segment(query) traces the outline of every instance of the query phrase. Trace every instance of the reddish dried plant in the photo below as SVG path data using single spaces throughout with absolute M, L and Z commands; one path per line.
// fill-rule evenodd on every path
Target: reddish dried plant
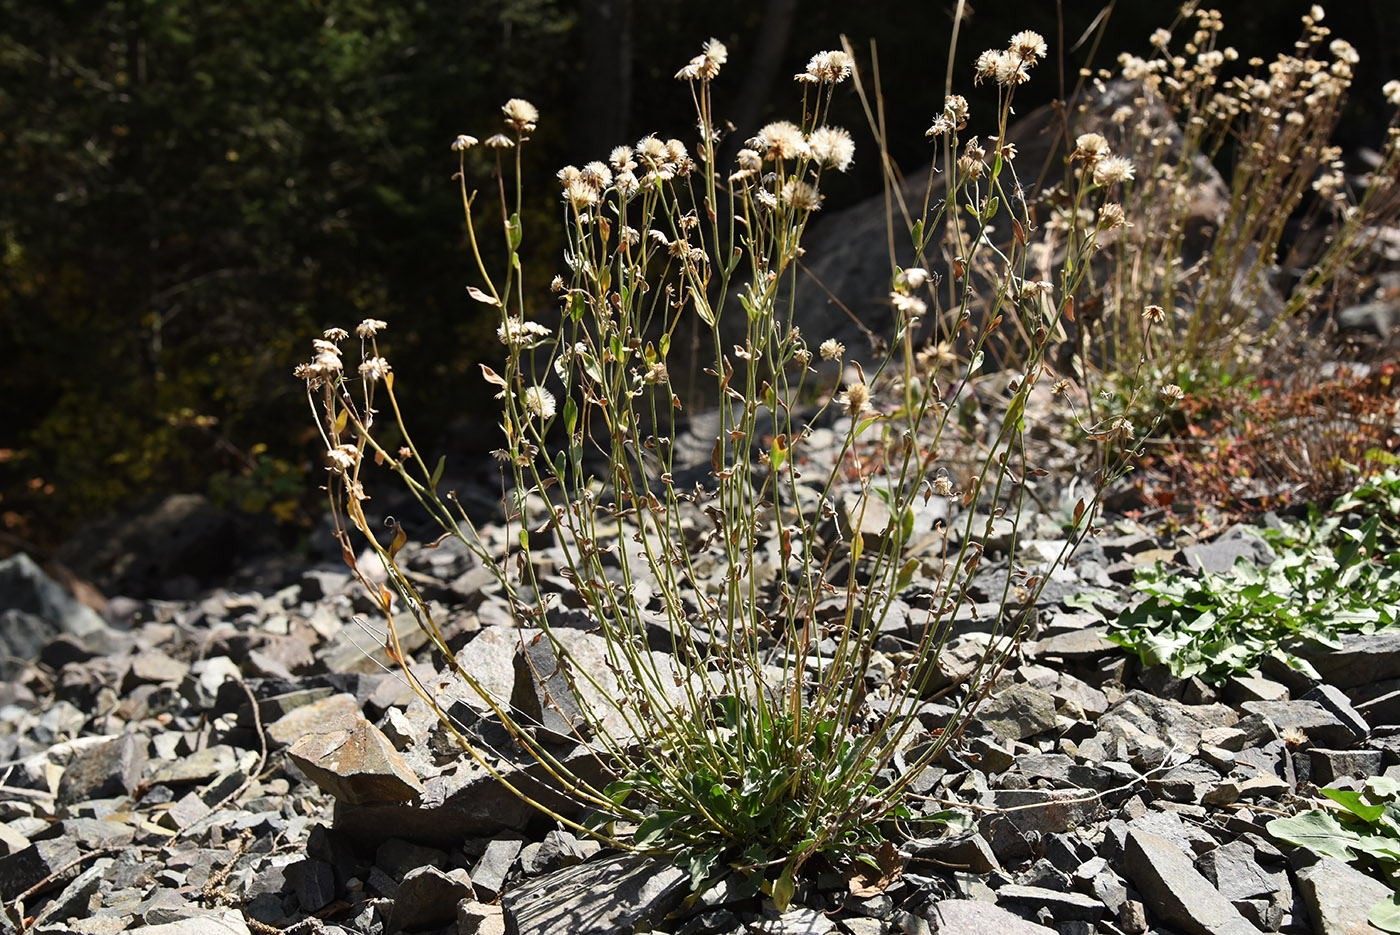
M 1179 405 L 1184 428 L 1144 461 L 1142 487 L 1149 503 L 1201 517 L 1207 507 L 1231 519 L 1300 502 L 1328 501 L 1354 486 L 1358 476 L 1381 471 L 1400 448 L 1400 366 L 1390 361 L 1360 377 L 1345 369 L 1330 379 L 1299 386 L 1296 381 L 1262 380 L 1245 387 L 1207 395 L 1187 395 Z

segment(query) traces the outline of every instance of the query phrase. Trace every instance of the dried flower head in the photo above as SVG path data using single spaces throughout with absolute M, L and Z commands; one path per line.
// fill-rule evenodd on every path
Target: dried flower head
M 1109 436 L 1125 440 L 1134 438 L 1134 427 L 1131 421 L 1124 417 L 1120 417 L 1113 420 L 1109 426 Z
M 1029 30 L 1025 30 L 1014 34 L 1010 41 L 1008 50 L 1026 60 L 1043 58 L 1047 55 L 1048 47 L 1044 39 L 1039 33 Z
M 1400 80 L 1390 80 L 1383 86 L 1382 91 L 1387 101 L 1393 106 L 1400 107 Z
M 356 333 L 360 338 L 365 339 L 371 338 L 387 328 L 387 323 L 381 320 L 367 318 L 357 325 L 356 329 Z
M 387 360 L 382 357 L 372 357 L 365 359 L 358 367 L 361 378 L 370 383 L 381 381 L 387 376 L 391 369 Z
M 905 318 L 918 318 L 925 314 L 927 306 L 923 299 L 896 291 L 890 293 L 891 302 L 896 311 L 900 312 Z
M 800 128 L 788 121 L 776 121 L 763 127 L 751 143 L 752 148 L 761 151 L 767 159 L 782 160 L 804 157 L 810 154 L 810 149 Z
M 822 359 L 828 361 L 832 361 L 841 359 L 845 351 L 844 345 L 833 338 L 828 338 L 819 346 L 819 352 Z
M 791 179 L 785 182 L 781 191 L 780 202 L 796 211 L 816 211 L 820 209 L 822 197 L 814 186 L 809 183 L 799 179 Z
M 462 134 L 457 136 L 451 145 L 452 150 L 458 152 L 462 152 L 478 143 L 478 139 L 470 135 Z
M 900 272 L 896 277 L 896 287 L 912 291 L 920 289 L 929 279 L 929 272 L 921 267 L 911 267 Z
M 1098 226 L 1102 231 L 1114 230 L 1125 225 L 1125 213 L 1121 204 L 1114 202 L 1108 202 L 1101 206 L 1098 213 Z
M 539 112 L 531 103 L 519 98 L 511 98 L 502 108 L 502 112 L 505 116 L 507 124 L 514 128 L 518 133 L 526 133 L 534 130 L 539 117 Z
M 1173 403 L 1180 400 L 1184 397 L 1184 392 L 1177 384 L 1167 384 L 1159 389 L 1159 395 L 1166 403 Z
M 955 489 L 949 477 L 945 474 L 940 474 L 933 480 L 933 489 L 936 494 L 948 498 L 955 496 Z
M 828 51 L 814 54 L 809 61 L 804 72 L 797 75 L 794 78 L 800 82 L 836 84 L 842 81 L 850 75 L 852 70 L 852 59 L 843 51 Z
M 1070 158 L 1081 159 L 1091 166 L 1110 155 L 1110 150 L 1107 140 L 1099 133 L 1085 133 L 1077 137 L 1075 150 Z
M 837 397 L 837 402 L 841 404 L 852 418 L 857 417 L 871 408 L 870 399 L 870 388 L 864 383 L 852 383 Z
M 1165 321 L 1166 315 L 1164 308 L 1161 305 L 1151 304 L 1145 307 L 1142 315 L 1143 319 L 1152 324 L 1157 324 Z
M 359 452 L 355 445 L 348 444 L 340 444 L 326 452 L 326 460 L 328 469 L 336 473 L 345 474 L 352 470 L 359 461 Z
M 698 78 L 703 81 L 710 81 L 719 74 L 721 67 L 727 60 L 727 50 L 724 44 L 717 39 L 711 38 L 705 44 L 701 53 L 690 60 L 690 62 L 676 73 L 675 78 L 683 80 L 690 80 Z
M 337 342 L 342 341 L 348 338 L 348 333 L 342 329 L 337 327 L 333 327 L 323 331 L 323 338 L 329 342 Z
M 551 334 L 551 328 L 534 321 L 507 317 L 497 329 L 497 337 L 503 344 L 513 349 L 531 349 L 540 345 L 541 339 Z
M 554 395 L 541 386 L 529 386 L 524 391 L 524 402 L 527 412 L 543 420 L 551 419 L 557 410 Z
M 819 165 L 828 168 L 833 168 L 840 172 L 845 172 L 852 162 L 855 144 L 849 133 L 844 129 L 823 126 L 812 132 L 807 141 L 813 157 Z
M 1093 177 L 1096 184 L 1103 185 L 1111 185 L 1131 180 L 1135 177 L 1134 165 L 1130 159 L 1120 156 L 1108 156 L 1097 161 L 1093 166 Z
M 516 146 L 515 141 L 503 134 L 497 133 L 487 138 L 484 143 L 487 147 L 495 149 L 507 149 Z

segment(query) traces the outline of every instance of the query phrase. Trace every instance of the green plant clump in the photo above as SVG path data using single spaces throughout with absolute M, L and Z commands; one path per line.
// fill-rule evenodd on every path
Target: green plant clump
M 930 192 L 903 228 L 919 265 L 891 266 L 892 343 L 864 367 L 834 338 L 802 335 L 792 302 L 805 229 L 820 205 L 822 179 L 849 166 L 855 145 L 847 131 L 825 124 L 835 87 L 854 75 L 849 52 L 818 53 L 800 76 L 801 120 L 771 122 L 721 167 L 709 86 L 728 56 L 714 39 L 680 72 L 700 117 L 698 149 L 652 136 L 559 176 L 568 244 L 553 314 L 527 308 L 521 263 L 521 154 L 540 116 L 530 103 L 515 98 L 503 107 L 508 133 L 457 137 L 468 238 L 478 265 L 471 298 L 500 312 L 503 369 L 482 368 L 499 401 L 508 545 L 479 531 L 414 444 L 395 395 L 395 372 L 380 350 L 384 321 L 361 322 L 357 368 L 341 361 L 346 331 L 329 331 L 301 370 L 324 439 L 332 500 L 348 559 L 375 596 L 389 626 L 385 644 L 402 661 L 394 615 L 407 613 L 564 798 L 520 794 L 550 817 L 618 846 L 669 855 L 689 871 L 696 891 L 726 873 L 785 908 L 804 865 L 817 856 L 856 875 L 858 863 L 888 869 L 892 824 L 913 819 L 910 784 L 962 730 L 1015 647 L 1027 614 L 1048 577 L 1013 568 L 1002 576 L 992 638 L 944 727 L 929 732 L 920 722 L 926 684 L 981 563 L 996 518 L 1020 522 L 1031 467 L 1024 443 L 1026 400 L 1049 373 L 1045 355 L 1106 223 L 1096 211 L 1119 183 L 1094 171 L 1108 147 L 1079 147 L 1068 166 L 1075 181 L 1053 282 L 1032 263 L 1031 210 L 1021 197 L 1006 131 L 1013 93 L 1046 50 L 1042 37 L 1028 31 L 979 59 L 978 74 L 1001 88 L 998 120 L 985 142 L 959 136 L 969 120 L 966 100 L 951 94 L 930 131 L 942 153 L 943 199 Z M 427 603 L 396 559 L 408 536 L 396 524 L 381 543 L 365 514 L 367 465 L 393 470 L 437 521 L 483 562 L 502 588 L 546 702 L 533 708 L 493 694 L 452 656 Z M 1005 415 L 965 456 L 974 466 L 955 478 L 949 470 L 960 400 L 983 364 L 986 339 L 1001 323 L 1024 337 Z M 718 423 L 703 482 L 681 481 L 688 466 L 675 455 L 680 397 L 672 388 L 673 338 L 694 328 L 699 334 Z M 1123 473 L 1141 438 L 1118 410 L 1083 428 L 1096 453 L 1058 562 L 1089 532 L 1102 486 Z M 485 153 L 499 168 L 506 269 L 491 272 L 479 247 L 465 161 Z M 917 578 L 936 587 L 908 631 L 913 649 L 885 675 L 872 670 L 873 647 L 892 603 Z M 549 573 L 564 580 L 593 626 L 586 635 L 551 626 Z M 510 785 L 478 733 L 454 723 L 406 667 L 406 676 L 478 763 Z M 915 556 L 908 547 L 916 510 L 947 507 L 939 544 Z M 382 561 L 388 584 L 372 581 L 355 562 L 350 529 L 364 536 Z M 584 637 L 602 640 L 604 663 L 583 665 L 572 648 Z M 846 373 L 844 388 L 813 386 L 821 362 Z M 584 745 L 587 768 L 567 766 L 559 741 Z M 993 273 L 990 291 L 974 292 L 972 268 Z M 810 440 L 827 424 L 837 455 Z M 973 303 L 991 310 L 984 328 L 973 325 Z M 380 441 L 377 413 L 398 445 Z M 817 413 L 800 411 L 812 395 L 823 400 Z M 991 238 L 998 215 L 1005 243 Z
M 1230 575 L 1218 575 L 1202 570 L 1197 578 L 1158 563 L 1139 571 L 1134 586 L 1149 597 L 1119 617 L 1108 638 L 1135 653 L 1148 665 L 1165 665 L 1178 677 L 1199 676 L 1214 683 L 1255 666 L 1270 653 L 1297 669 L 1317 676 L 1311 665 L 1294 652 L 1301 640 L 1339 649 L 1343 633 L 1368 633 L 1395 625 L 1400 604 L 1400 555 L 1395 552 L 1396 517 L 1400 517 L 1400 474 L 1393 470 L 1371 479 L 1334 502 L 1326 515 L 1311 505 L 1307 520 L 1260 531 L 1279 557 L 1261 570 L 1245 557 L 1237 559 Z
M 1320 790 L 1326 807 L 1312 809 L 1291 817 L 1274 819 L 1267 824 L 1268 832 L 1279 840 L 1306 848 L 1315 853 L 1357 865 L 1397 891 L 1379 902 L 1370 910 L 1369 921 L 1383 931 L 1400 932 L 1400 781 L 1378 775 L 1368 779 L 1362 791 L 1328 788 Z

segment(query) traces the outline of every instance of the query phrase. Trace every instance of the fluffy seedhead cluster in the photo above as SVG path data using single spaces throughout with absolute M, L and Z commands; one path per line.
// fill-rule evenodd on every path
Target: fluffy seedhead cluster
M 1005 123 L 1013 93 L 1045 51 L 1043 38 L 1025 31 L 974 73 L 1001 87 L 1001 110 L 985 145 L 960 133 L 972 118 L 962 97 L 950 96 L 931 130 L 944 153 L 947 198 L 909 213 L 908 238 L 920 261 L 893 273 L 889 293 L 891 343 L 865 367 L 835 338 L 802 334 L 792 304 L 804 231 L 821 204 L 825 173 L 845 171 L 856 155 L 851 135 L 827 120 L 836 87 L 858 76 L 847 50 L 816 54 L 799 76 L 801 120 L 769 122 L 721 166 L 710 89 L 728 55 L 714 39 L 678 73 L 696 104 L 700 138 L 692 145 L 651 135 L 557 176 L 567 243 L 553 311 L 527 308 L 521 286 L 520 151 L 540 116 L 518 99 L 502 108 L 508 132 L 488 139 L 499 171 L 506 269 L 494 275 L 482 259 L 464 167 L 477 142 L 465 134 L 454 142 L 476 281 L 468 295 L 498 313 L 503 364 L 481 369 L 499 404 L 507 545 L 482 535 L 421 456 L 396 402 L 393 371 L 377 345 L 383 322 L 361 323 L 359 367 L 342 366 L 343 332 L 327 333 L 300 371 L 323 433 L 334 511 L 353 568 L 352 530 L 364 536 L 383 562 L 387 583 L 362 575 L 387 619 L 389 655 L 402 661 L 395 619 L 408 614 L 456 673 L 481 695 L 481 712 L 538 761 L 558 795 L 531 801 L 557 819 L 621 845 L 676 854 L 697 887 L 730 871 L 786 906 L 801 868 L 818 854 L 840 863 L 876 854 L 892 819 L 912 820 L 910 782 L 958 736 L 1018 641 L 1026 615 L 1055 565 L 1010 568 L 989 586 L 1001 596 L 976 671 L 961 685 L 939 684 L 938 658 L 970 596 L 996 522 L 1013 522 L 1012 554 L 1034 469 L 1023 447 L 1028 399 L 1053 377 L 1046 358 L 1102 231 L 1103 193 L 1133 172 L 1086 138 L 1071 196 L 1091 220 L 1069 219 L 1063 262 L 1033 268 L 1027 237 L 997 248 L 988 236 L 998 215 L 1023 234 L 1034 226 L 1016 179 Z M 536 704 L 494 696 L 452 656 L 426 602 L 394 559 L 407 538 L 396 524 L 383 542 L 364 512 L 366 464 L 394 470 L 441 526 L 479 557 L 508 596 L 526 663 L 537 676 Z M 695 326 L 702 337 L 712 398 L 708 463 L 698 469 L 677 456 L 681 399 L 672 385 L 673 338 Z M 998 327 L 1023 336 L 998 421 L 951 466 L 960 414 Z M 1141 437 L 1121 411 L 1079 419 L 1098 455 L 1068 528 L 1061 562 L 1092 526 L 1098 490 L 1123 472 Z M 901 593 L 917 602 L 900 651 L 873 659 L 888 615 Z M 486 770 L 496 768 L 480 725 L 470 730 L 440 711 L 444 723 Z M 986 275 L 991 320 L 974 326 L 971 267 Z M 553 626 L 561 591 L 563 581 L 588 633 Z M 921 715 L 936 690 L 952 712 L 933 730 Z M 601 640 L 602 665 L 579 664 L 578 639 Z M 839 387 L 819 382 L 820 363 L 845 366 Z M 950 220 L 947 259 L 932 235 Z M 404 674 L 436 710 L 436 691 Z M 561 742 L 586 752 L 565 760 Z
M 1223 20 L 1219 12 L 1187 4 L 1175 25 L 1151 35 L 1152 55 L 1120 55 L 1118 71 L 1087 75 L 1104 95 L 1122 98 L 1102 131 L 1131 162 L 1132 169 L 1104 159 L 1094 169 L 1099 182 L 1121 185 L 1121 209 L 1108 217 L 1114 231 L 1081 299 L 1100 310 L 1082 323 L 1084 368 L 1101 371 L 1110 388 L 1146 358 L 1159 379 L 1197 390 L 1259 374 L 1300 331 L 1291 325 L 1300 315 L 1316 320 L 1353 293 L 1371 242 L 1400 215 L 1400 132 L 1394 119 L 1372 171 L 1349 177 L 1332 138 L 1359 58 L 1354 47 L 1329 32 L 1320 6 L 1303 17 L 1302 34 L 1291 52 L 1243 61 L 1234 48 L 1222 43 Z M 1146 306 L 1162 308 L 1163 324 L 1153 341 L 1136 314 Z M 1281 268 L 1308 270 L 1295 282 L 1286 281 Z M 1222 179 L 1214 170 L 1219 164 L 1232 167 Z M 1076 155 L 1086 154 L 1082 136 Z

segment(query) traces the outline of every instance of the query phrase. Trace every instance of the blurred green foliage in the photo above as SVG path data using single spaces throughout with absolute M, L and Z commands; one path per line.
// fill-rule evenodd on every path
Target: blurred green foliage
M 956 2 L 772 0 L 684 4 L 676 0 L 252 0 L 223 4 L 184 0 L 0 0 L 0 348 L 0 532 L 53 544 L 76 524 L 151 492 L 202 491 L 233 507 L 293 518 L 303 497 L 314 502 L 320 468 L 294 366 L 319 331 L 373 317 L 390 322 L 385 344 L 416 425 L 445 426 L 472 407 L 474 362 L 497 354 L 492 325 L 463 295 L 470 278 L 448 144 L 460 132 L 484 137 L 500 128 L 499 104 L 510 96 L 528 97 L 543 113 L 529 169 L 539 179 L 564 163 L 601 157 L 587 104 L 600 101 L 599 66 L 620 60 L 630 86 L 612 122 L 627 141 L 651 130 L 690 139 L 689 102 L 671 76 L 711 34 L 729 44 L 733 66 L 716 91 L 721 114 L 760 94 L 757 120 L 787 99 L 788 81 L 812 53 L 848 34 L 862 57 L 877 39 L 893 155 L 909 169 L 925 159 L 923 131 L 942 98 L 948 36 Z M 955 79 L 965 93 L 975 53 L 1026 27 L 1045 32 L 1071 86 L 1090 44 L 1068 53 L 1102 6 L 1064 3 L 1062 34 L 1053 2 L 1016 2 L 966 20 Z M 1288 43 L 1304 4 L 1282 3 L 1288 10 L 1226 12 L 1228 31 L 1240 46 Z M 545 199 L 524 220 L 538 263 L 526 266 L 540 303 L 557 261 L 556 208 Z M 1111 16 L 1096 65 L 1125 48 L 1144 51 L 1147 35 L 1169 12 L 1124 9 Z M 829 193 L 829 209 L 878 189 L 878 169 L 866 143 L 849 178 Z M 631 23 L 626 46 L 591 27 L 604 11 Z M 469 186 L 490 197 L 492 163 L 484 154 L 469 162 Z M 849 94 L 832 115 L 866 141 L 859 105 Z M 1375 20 L 1364 3 L 1350 15 L 1376 36 Z M 1034 86 L 1042 101 L 1056 93 L 1056 81 Z M 757 64 L 769 65 L 771 84 L 757 80 Z M 1383 36 L 1358 47 L 1387 49 Z M 1376 7 L 1382 26 L 1398 18 Z

